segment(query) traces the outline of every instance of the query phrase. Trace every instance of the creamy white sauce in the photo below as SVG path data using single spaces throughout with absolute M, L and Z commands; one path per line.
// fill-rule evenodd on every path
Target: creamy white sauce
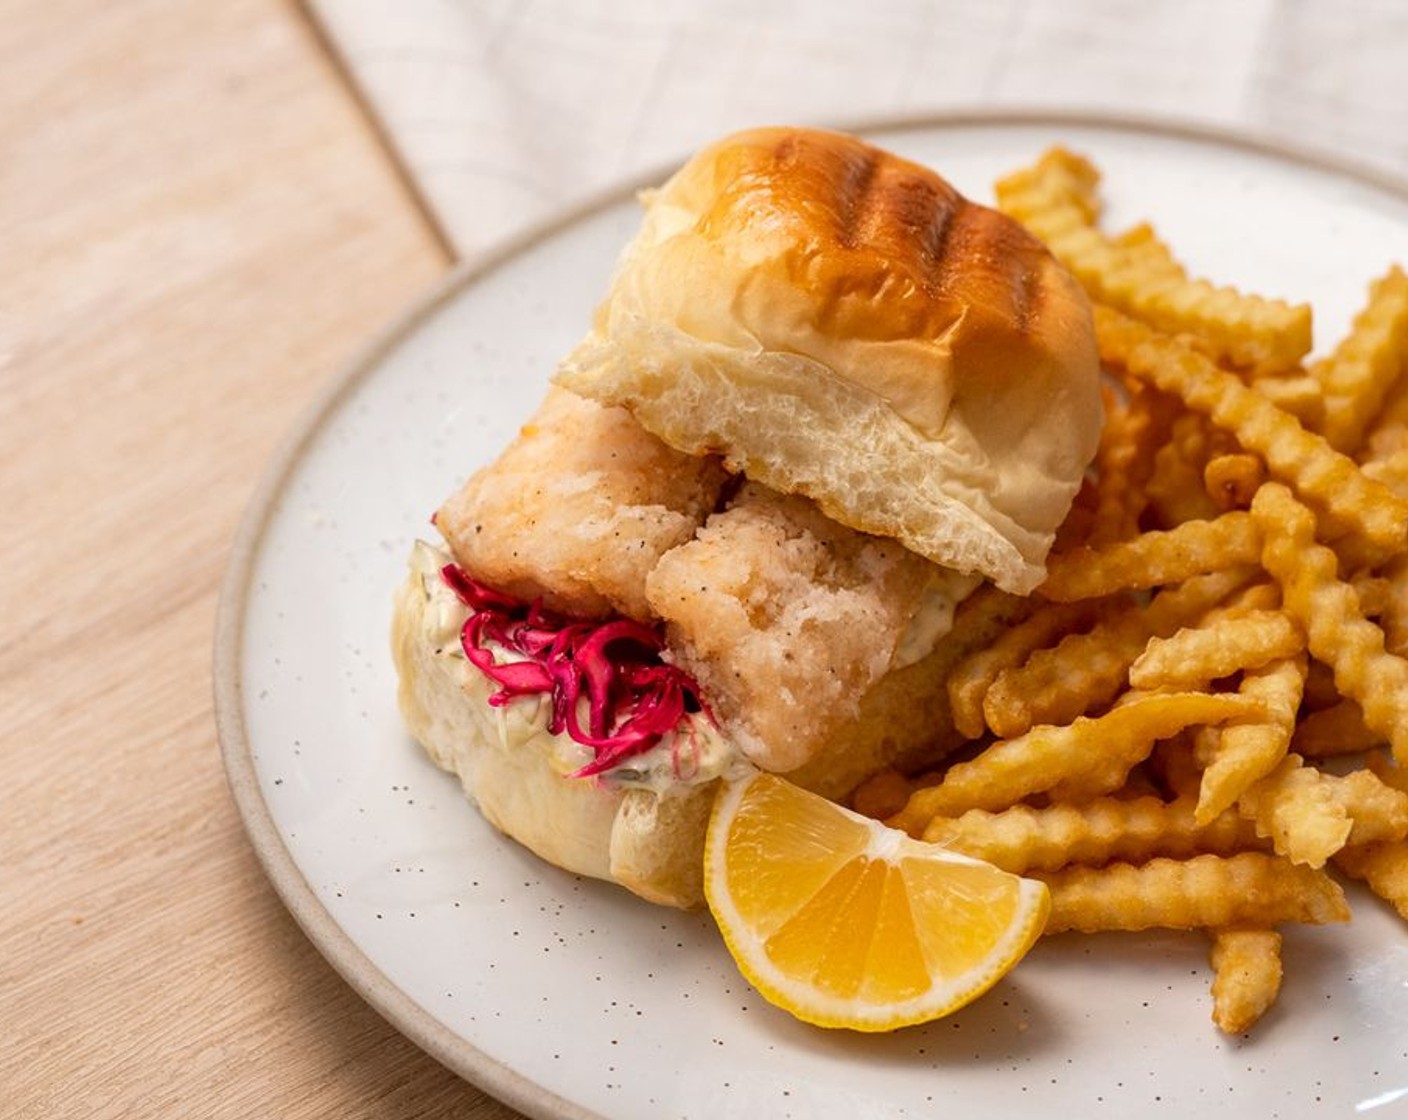
M 725 738 L 707 716 L 689 714 L 650 750 L 623 760 L 622 764 L 596 777 L 598 781 L 624 788 L 645 788 L 658 794 L 738 774 L 748 766 L 735 746 Z M 587 765 L 594 757 L 590 749 L 564 733 L 548 732 L 552 700 L 545 694 L 515 697 L 504 705 L 494 707 L 502 742 L 510 749 L 546 750 L 552 770 L 566 776 Z M 469 611 L 440 576 L 441 570 L 454 560 L 447 553 L 421 540 L 414 547 L 410 565 L 419 576 L 427 602 L 427 631 L 438 655 L 466 660 L 459 638 Z M 485 644 L 500 665 L 528 660 L 523 656 L 494 642 Z M 582 699 L 581 719 L 587 719 L 586 700 Z
M 900 669 L 917 662 L 932 653 L 939 643 L 952 629 L 957 606 L 980 585 L 982 577 L 976 574 L 967 574 L 940 568 L 925 590 L 919 606 L 897 644 L 891 668 Z

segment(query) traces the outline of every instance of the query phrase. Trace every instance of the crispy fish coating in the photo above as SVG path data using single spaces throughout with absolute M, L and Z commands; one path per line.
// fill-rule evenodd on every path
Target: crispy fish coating
M 582 615 L 604 615 L 614 610 L 636 618 L 648 618 L 644 579 L 664 552 L 688 540 L 712 510 L 727 476 L 717 459 L 683 456 L 644 430 L 624 409 L 603 407 L 554 386 L 518 436 L 494 463 L 476 473 L 437 513 L 436 524 L 457 559 L 477 579 L 526 601 L 541 597 L 550 607 Z
M 952 623 L 954 604 L 979 581 L 936 566 L 892 541 L 859 533 L 829 520 L 806 498 L 781 495 L 749 481 L 726 510 L 714 515 L 692 540 L 664 555 L 647 580 L 648 605 L 667 623 L 667 642 L 684 668 L 697 678 L 715 713 L 746 755 L 763 768 L 786 773 L 808 761 L 836 728 L 856 719 L 864 696 L 891 673 L 923 661 Z

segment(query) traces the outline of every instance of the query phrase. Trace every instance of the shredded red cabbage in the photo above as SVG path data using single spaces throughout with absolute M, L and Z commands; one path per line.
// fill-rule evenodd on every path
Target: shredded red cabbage
M 550 732 L 566 734 L 593 751 L 593 760 L 573 773 L 574 778 L 597 776 L 656 746 L 689 713 L 708 713 L 696 682 L 679 668 L 662 661 L 663 641 L 658 629 L 624 618 L 601 621 L 561 616 L 545 609 L 539 601 L 527 604 L 482 585 L 452 563 L 441 568 L 442 579 L 470 611 L 461 632 L 461 645 L 468 660 L 500 687 L 488 701 L 498 707 L 520 696 L 546 694 L 551 697 Z M 487 644 L 491 642 L 526 659 L 499 665 Z M 587 727 L 581 726 L 580 699 L 586 697 Z M 677 755 L 673 760 L 678 777 L 683 763 Z

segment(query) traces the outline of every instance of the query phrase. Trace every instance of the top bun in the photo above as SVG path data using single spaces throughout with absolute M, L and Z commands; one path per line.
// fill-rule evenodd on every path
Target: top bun
M 848 135 L 774 127 L 735 134 L 698 153 L 660 189 L 646 194 L 643 227 L 624 251 L 591 333 L 558 369 L 557 381 L 583 396 L 630 408 L 642 425 L 682 452 L 723 454 L 728 466 L 779 491 L 805 494 L 843 525 L 894 538 L 940 565 L 987 576 L 1006 590 L 1025 594 L 1043 579 L 1046 554 L 1094 452 L 1102 419 L 1098 362 L 1088 304 L 1079 286 L 1035 238 L 1006 216 L 968 201 L 938 175 Z

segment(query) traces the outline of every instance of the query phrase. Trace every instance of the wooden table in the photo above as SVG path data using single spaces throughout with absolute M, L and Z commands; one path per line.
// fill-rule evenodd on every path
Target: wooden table
M 18 1 L 0 19 L 0 721 L 5 790 L 0 827 L 0 1115 L 7 1117 L 504 1117 L 512 1115 L 407 1043 L 338 978 L 283 910 L 257 863 L 225 786 L 212 717 L 210 663 L 217 590 L 238 519 L 271 452 L 302 409 L 365 338 L 447 270 L 449 259 L 316 35 L 291 1 Z

